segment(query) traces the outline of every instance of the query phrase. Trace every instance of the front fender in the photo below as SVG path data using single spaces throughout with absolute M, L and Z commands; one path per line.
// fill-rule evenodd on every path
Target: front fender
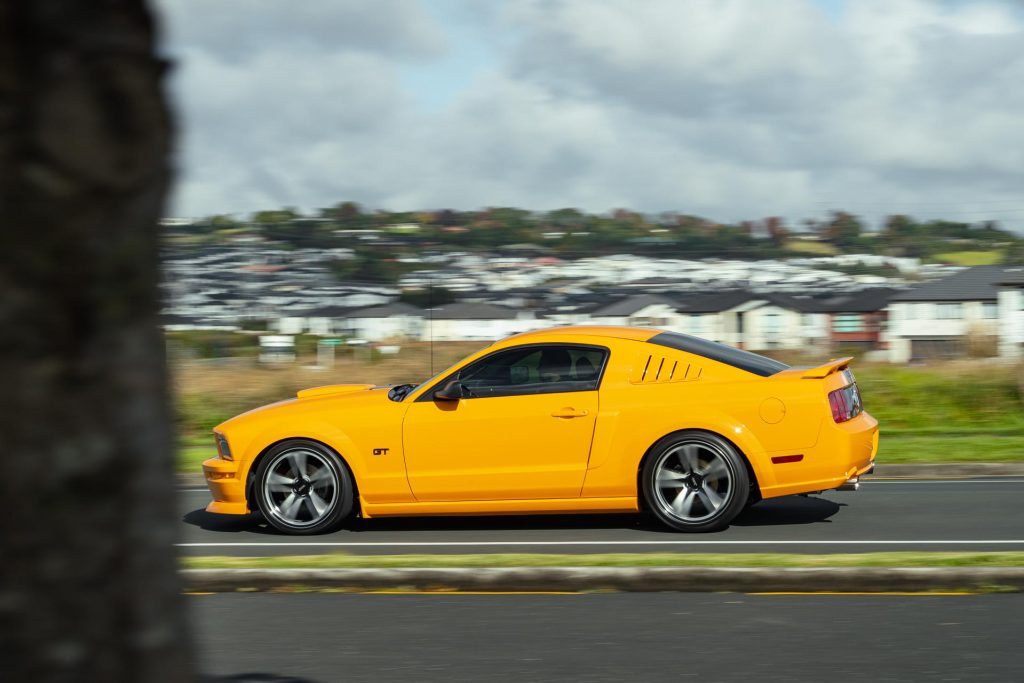
M 300 429 L 286 423 L 272 425 L 261 430 L 252 437 L 246 450 L 244 480 L 248 481 L 249 474 L 254 472 L 262 455 L 273 445 L 289 439 L 310 439 L 321 443 L 335 451 L 348 466 L 352 473 L 360 497 L 370 502 L 412 502 L 414 499 L 406 477 L 404 458 L 401 449 L 400 424 L 397 435 L 375 435 L 372 442 L 369 435 L 350 432 L 333 423 L 323 420 L 303 419 Z M 376 443 L 394 444 L 378 455 L 374 455 Z

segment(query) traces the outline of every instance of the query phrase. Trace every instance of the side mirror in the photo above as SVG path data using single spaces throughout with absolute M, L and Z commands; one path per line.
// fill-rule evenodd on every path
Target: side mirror
M 464 397 L 464 392 L 460 381 L 456 379 L 449 382 L 443 387 L 437 390 L 433 393 L 434 400 L 449 401 L 457 401 Z

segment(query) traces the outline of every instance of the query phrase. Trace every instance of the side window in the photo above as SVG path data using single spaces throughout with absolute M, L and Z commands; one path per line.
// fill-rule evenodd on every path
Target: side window
M 492 396 L 524 395 L 596 390 L 608 355 L 608 350 L 600 347 L 564 345 L 539 345 L 506 350 L 487 357 L 464 369 L 458 377 L 469 399 Z

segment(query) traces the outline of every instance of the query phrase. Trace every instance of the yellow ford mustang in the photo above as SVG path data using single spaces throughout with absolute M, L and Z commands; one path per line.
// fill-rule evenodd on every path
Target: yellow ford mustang
M 422 384 L 387 387 L 360 384 L 328 386 L 300 391 L 295 399 L 266 406 L 228 420 L 214 429 L 219 455 L 202 463 L 213 499 L 208 512 L 242 515 L 257 509 L 277 530 L 308 535 L 334 529 L 356 509 L 366 519 L 385 516 L 648 511 L 679 531 L 709 531 L 725 527 L 745 506 L 760 499 L 853 486 L 858 476 L 873 469 L 879 425 L 864 409 L 846 358 L 812 368 L 795 368 L 759 355 L 685 335 L 644 328 L 606 327 L 565 327 L 517 335 L 490 345 Z

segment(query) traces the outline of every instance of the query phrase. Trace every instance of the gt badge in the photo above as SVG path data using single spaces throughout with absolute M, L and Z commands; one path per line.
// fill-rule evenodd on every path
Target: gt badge
M 389 448 L 374 448 L 372 452 L 374 456 L 385 455 L 389 452 Z

